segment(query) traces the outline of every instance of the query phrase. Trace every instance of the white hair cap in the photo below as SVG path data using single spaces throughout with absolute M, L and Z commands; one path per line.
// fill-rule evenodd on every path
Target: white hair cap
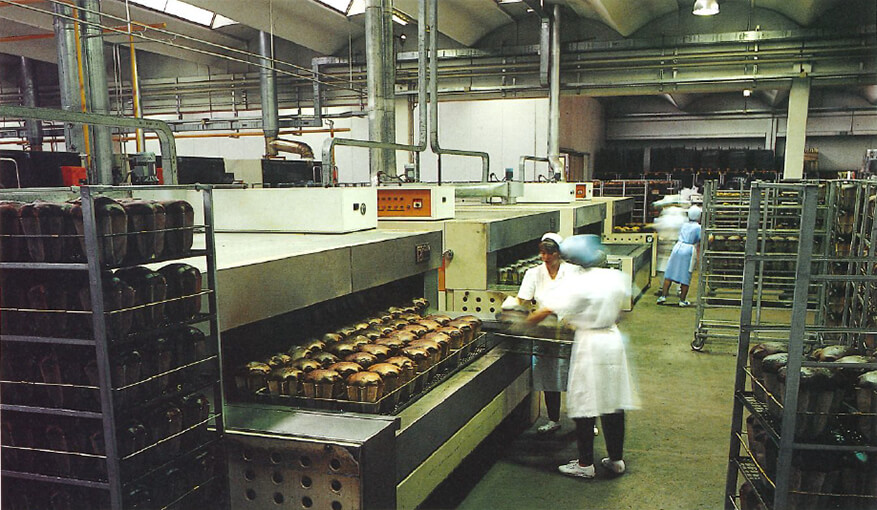
M 541 237 L 541 241 L 550 240 L 554 241 L 559 246 L 563 239 L 559 234 L 551 232 L 547 233 L 546 233 Z
M 699 221 L 702 213 L 702 209 L 695 205 L 689 208 L 687 212 L 688 218 L 692 221 Z

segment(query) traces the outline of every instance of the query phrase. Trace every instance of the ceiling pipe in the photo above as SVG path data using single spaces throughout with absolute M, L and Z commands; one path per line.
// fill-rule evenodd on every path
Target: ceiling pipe
M 560 70 L 561 55 L 560 34 L 560 4 L 554 4 L 551 29 L 551 42 L 550 49 L 551 55 L 549 85 L 549 108 L 548 157 L 553 179 L 564 181 L 564 165 L 560 155 L 559 147 L 560 105 L 560 81 L 561 77 Z
M 40 106 L 37 103 L 37 88 L 34 77 L 33 61 L 26 57 L 20 56 L 21 69 L 20 78 L 24 106 L 32 107 Z M 26 149 L 33 151 L 42 151 L 43 137 L 43 133 L 41 121 L 34 119 L 25 119 L 26 141 Z
M 59 85 L 61 108 L 66 111 L 82 111 L 82 105 L 79 92 L 78 67 L 76 60 L 77 48 L 75 29 L 73 23 L 69 18 L 73 16 L 73 11 L 70 6 L 62 4 L 53 4 L 53 11 L 59 15 L 53 17 L 53 26 L 57 44 Z M 64 123 L 65 150 L 77 153 L 85 151 L 85 141 L 82 129 L 71 123 Z
M 430 56 L 429 65 L 429 77 L 430 125 L 430 145 L 432 152 L 436 154 L 438 159 L 438 182 L 441 183 L 441 156 L 445 154 L 459 156 L 478 157 L 482 159 L 482 169 L 481 182 L 487 182 L 489 175 L 489 156 L 486 152 L 449 149 L 442 148 L 439 143 L 438 130 L 438 80 L 437 27 L 437 6 L 438 0 L 428 0 L 429 6 L 428 26 L 431 37 L 429 43 L 429 52 Z
M 334 149 L 336 145 L 371 148 L 382 148 L 415 152 L 419 156 L 427 147 L 426 135 L 427 131 L 427 22 L 428 15 L 427 8 L 427 0 L 419 0 L 418 23 L 418 95 L 419 141 L 417 145 L 378 142 L 334 137 L 325 140 L 322 149 L 322 182 L 325 187 L 335 184 L 335 170 Z
M 276 86 L 276 74 L 273 59 L 271 34 L 260 30 L 258 49 L 262 65 L 259 69 L 262 124 L 265 141 L 265 157 L 273 157 L 277 155 L 277 150 L 272 143 L 276 140 L 279 133 L 279 121 L 278 102 Z
M 83 19 L 83 42 L 87 76 L 87 95 L 90 113 L 106 116 L 109 112 L 109 101 L 104 53 L 103 38 L 101 27 L 101 9 L 100 0 L 79 0 L 80 11 Z M 92 146 L 92 155 L 93 167 L 88 178 L 88 183 L 109 185 L 113 185 L 113 143 L 110 127 L 103 125 L 94 125 L 93 129 Z

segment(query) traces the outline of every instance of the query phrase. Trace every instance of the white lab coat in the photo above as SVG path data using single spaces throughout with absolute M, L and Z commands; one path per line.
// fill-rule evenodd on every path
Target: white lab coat
M 577 330 L 571 356 L 567 397 L 567 414 L 573 418 L 593 417 L 638 407 L 637 398 L 625 351 L 624 338 L 615 324 L 623 307 L 631 292 L 630 280 L 622 272 L 612 269 L 591 268 L 564 280 L 544 301 L 545 306 L 556 313 L 562 313 Z
M 544 301 L 548 295 L 552 293 L 567 279 L 583 272 L 581 266 L 561 261 L 556 277 L 552 280 L 544 263 L 527 270 L 522 281 L 517 297 L 525 301 L 535 300 L 537 308 L 544 306 Z M 562 359 L 543 356 L 534 356 L 533 361 L 534 368 L 533 389 L 539 391 L 563 391 L 561 370 L 566 370 L 566 360 Z M 563 311 L 556 312 L 559 321 L 563 318 Z

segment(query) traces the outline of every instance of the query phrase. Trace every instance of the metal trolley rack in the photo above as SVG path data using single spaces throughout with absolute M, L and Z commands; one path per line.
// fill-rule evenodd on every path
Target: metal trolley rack
M 749 189 L 720 190 L 716 181 L 707 181 L 705 185 L 704 204 L 701 222 L 703 227 L 700 246 L 700 269 L 698 277 L 698 296 L 696 310 L 696 328 L 691 347 L 695 350 L 702 350 L 707 341 L 733 342 L 737 339 L 739 323 L 737 311 L 740 307 L 744 276 L 744 247 L 748 236 L 750 193 Z M 795 279 L 794 262 L 790 256 L 798 251 L 799 236 L 797 225 L 800 215 L 800 205 L 796 202 L 794 194 L 784 198 L 784 190 L 766 197 L 762 210 L 770 212 L 762 223 L 764 239 L 761 248 L 773 258 L 761 266 L 757 276 L 754 321 L 759 324 L 788 325 Z M 817 250 L 823 253 L 829 245 L 830 226 L 821 219 L 814 234 Z M 821 217 L 831 217 L 833 208 L 826 192 L 829 186 L 823 186 L 818 194 L 817 205 Z M 810 300 L 824 301 L 824 294 L 814 287 Z M 769 332 L 762 332 L 762 339 L 772 338 Z
M 655 215 L 651 211 L 651 204 L 665 195 L 677 193 L 680 187 L 680 182 L 676 180 L 647 180 L 620 180 L 598 181 L 594 190 L 595 196 L 606 197 L 630 197 L 634 199 L 634 205 L 632 215 L 633 221 L 644 224 L 654 222 Z
M 16 190 L 0 194 L 0 198 L 24 201 L 81 199 L 82 232 L 68 229 L 27 235 L 15 229 L 15 222 L 3 222 L 0 278 L 5 287 L 0 339 L 3 348 L 2 387 L 3 465 L 4 507 L 14 508 L 193 508 L 226 500 L 224 460 L 220 440 L 223 434 L 222 395 L 211 188 L 202 186 L 164 186 L 159 189 L 197 189 L 202 194 L 203 204 L 204 224 L 160 227 L 116 233 L 100 233 L 95 204 L 99 197 L 125 198 L 160 188 L 149 186 L 83 186 L 77 189 Z M 130 286 L 127 291 L 132 298 L 119 306 L 108 289 L 121 283 L 112 270 L 184 260 L 207 262 L 201 291 L 169 291 L 164 299 L 143 297 Z M 108 256 L 106 246 L 125 236 L 126 242 L 137 242 L 137 236 L 174 234 L 185 248 L 139 260 Z M 49 285 L 61 285 L 66 280 L 79 282 L 73 287 L 50 287 L 55 294 L 44 309 L 23 305 L 10 295 L 17 286 L 5 284 L 29 274 Z M 38 262 L 23 249 L 18 257 L 14 248 L 38 237 L 40 242 L 81 246 Z M 80 296 L 87 292 L 91 306 L 56 299 L 74 287 Z M 157 319 L 148 326 L 134 318 L 148 315 Z M 195 311 L 204 296 L 207 306 Z M 63 326 L 76 320 L 80 327 Z M 126 320 L 132 328 L 120 327 Z
M 825 184 L 753 184 L 748 213 L 735 390 L 726 491 L 725 508 L 761 508 L 779 510 L 798 508 L 874 508 L 877 503 L 877 390 L 866 382 L 876 375 L 874 336 L 877 326 L 873 316 L 849 314 L 847 324 L 827 325 L 819 303 L 812 301 L 813 289 L 827 285 L 852 286 L 851 299 L 870 304 L 877 289 L 877 274 L 873 269 L 877 256 L 871 242 L 877 240 L 874 218 L 874 183 L 853 183 L 850 189 L 856 199 L 853 210 L 862 213 L 856 221 L 856 237 L 848 241 L 857 247 L 853 257 L 837 246 L 829 253 L 818 249 L 820 221 L 831 220 L 818 205 L 828 191 L 829 203 L 842 183 L 832 182 Z M 781 325 L 759 323 L 756 318 L 759 277 L 767 265 L 778 261 L 793 262 L 795 279 L 789 322 Z M 800 219 L 791 226 L 800 238 L 798 253 L 778 255 L 767 249 L 776 204 L 796 204 Z M 766 332 L 774 342 L 756 344 Z M 738 473 L 746 479 L 740 486 Z

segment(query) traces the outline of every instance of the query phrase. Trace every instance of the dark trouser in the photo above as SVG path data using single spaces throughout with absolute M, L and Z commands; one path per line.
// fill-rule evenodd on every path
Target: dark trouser
M 548 416 L 549 420 L 559 422 L 560 420 L 561 392 L 545 391 L 543 393 Z
M 612 414 L 602 415 L 600 419 L 602 424 L 608 455 L 612 461 L 623 460 L 624 427 L 624 410 Z M 593 464 L 593 452 L 595 417 L 575 418 L 577 444 L 579 452 L 579 464 L 585 466 Z

